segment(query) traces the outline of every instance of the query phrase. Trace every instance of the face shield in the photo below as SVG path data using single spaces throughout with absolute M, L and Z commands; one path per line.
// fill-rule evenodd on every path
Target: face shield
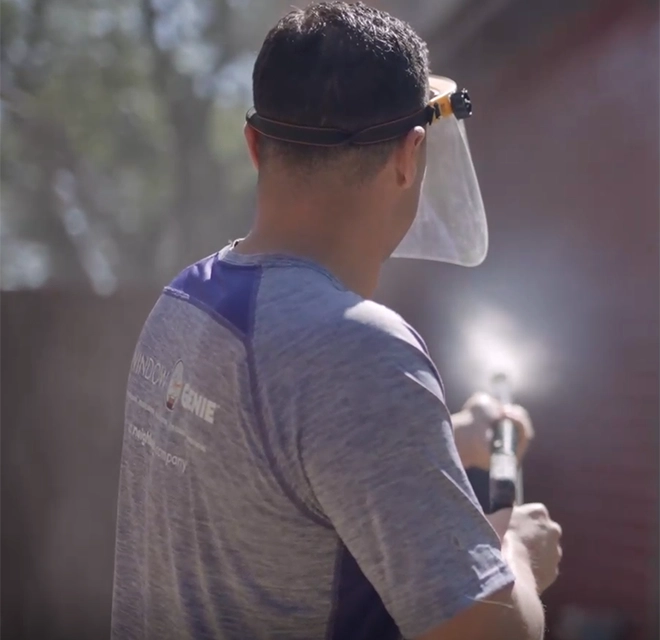
M 418 112 L 355 132 L 349 132 L 336 129 L 299 126 L 264 118 L 251 109 L 246 116 L 247 123 L 262 135 L 287 142 L 317 146 L 370 145 L 389 141 L 403 136 L 414 127 L 425 126 L 427 138 L 427 159 L 417 214 L 409 231 L 391 257 L 419 259 L 443 262 L 464 266 L 477 266 L 485 259 L 488 246 L 488 231 L 483 203 L 468 144 L 463 120 L 472 115 L 472 106 L 467 91 L 457 91 L 457 85 L 450 79 L 438 76 L 430 76 L 431 96 L 427 106 Z

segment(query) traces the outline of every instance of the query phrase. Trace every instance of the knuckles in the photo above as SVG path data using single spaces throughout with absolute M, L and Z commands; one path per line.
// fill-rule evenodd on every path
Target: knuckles
M 545 519 L 549 519 L 549 514 L 548 510 L 546 506 L 540 503 L 529 503 L 531 504 L 524 505 L 523 509 L 529 516 L 537 519 L 541 518 Z

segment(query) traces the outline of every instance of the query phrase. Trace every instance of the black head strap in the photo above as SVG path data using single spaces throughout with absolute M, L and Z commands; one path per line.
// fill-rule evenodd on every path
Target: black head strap
M 254 109 L 250 109 L 246 115 L 246 120 L 249 125 L 264 136 L 281 141 L 304 145 L 329 147 L 347 145 L 367 145 L 385 142 L 398 138 L 417 126 L 427 126 L 448 113 L 459 119 L 470 117 L 473 111 L 468 93 L 464 90 L 441 98 L 435 98 L 424 108 L 414 113 L 395 120 L 379 124 L 354 132 L 331 128 L 302 126 L 273 120 L 259 115 Z

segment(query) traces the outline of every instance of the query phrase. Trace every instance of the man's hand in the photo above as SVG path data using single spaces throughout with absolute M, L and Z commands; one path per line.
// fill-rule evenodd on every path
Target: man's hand
M 477 393 L 467 401 L 461 412 L 452 416 L 456 445 L 463 464 L 465 468 L 474 467 L 488 470 L 490 465 L 490 445 L 492 438 L 492 427 L 495 422 L 503 418 L 509 418 L 517 428 L 518 439 L 517 456 L 521 460 L 534 436 L 534 430 L 528 412 L 522 407 L 518 405 L 503 405 L 491 396 L 485 393 Z
M 544 633 L 544 612 L 539 596 L 556 579 L 561 552 L 560 541 L 562 528 L 550 519 L 547 509 L 542 504 L 531 504 L 511 509 L 503 509 L 486 517 L 503 541 L 502 552 L 515 577 L 515 584 L 479 601 L 442 625 L 416 640 L 462 640 L 466 638 L 475 638 L 493 640 L 542 640 Z
M 550 518 L 547 508 L 542 504 L 525 504 L 512 509 L 501 510 L 487 517 L 503 541 L 503 548 L 505 554 L 522 553 L 527 559 L 535 580 L 539 595 L 556 580 L 558 573 L 558 568 L 562 555 L 562 550 L 560 544 L 562 533 L 561 527 Z

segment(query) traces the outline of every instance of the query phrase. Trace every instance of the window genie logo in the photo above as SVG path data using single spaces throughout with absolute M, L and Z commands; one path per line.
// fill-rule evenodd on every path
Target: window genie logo
M 177 362 L 171 371 L 160 362 L 154 358 L 138 351 L 134 355 L 131 366 L 131 371 L 159 388 L 166 388 L 165 401 L 166 408 L 172 412 L 179 402 L 183 409 L 195 415 L 209 424 L 213 424 L 217 407 L 217 403 L 210 400 L 196 390 L 188 383 L 184 382 L 184 365 L 182 359 Z
M 181 395 L 183 387 L 183 363 L 180 359 L 175 366 L 171 374 L 166 396 L 166 406 L 170 411 L 173 410 Z
M 205 421 L 210 424 L 214 424 L 214 417 L 217 406 L 217 404 L 195 391 L 187 382 L 183 388 L 181 399 L 181 404 L 184 409 L 196 415 Z
M 194 414 L 208 423 L 213 425 L 217 404 L 210 400 L 192 388 L 190 384 L 184 382 L 184 367 L 183 362 L 179 360 L 172 371 L 166 395 L 166 408 L 172 412 L 179 401 L 184 410 Z
M 131 371 L 137 375 L 147 380 L 152 384 L 162 388 L 167 384 L 170 373 L 163 365 L 152 357 L 146 355 L 139 351 L 135 352 L 131 365 Z

